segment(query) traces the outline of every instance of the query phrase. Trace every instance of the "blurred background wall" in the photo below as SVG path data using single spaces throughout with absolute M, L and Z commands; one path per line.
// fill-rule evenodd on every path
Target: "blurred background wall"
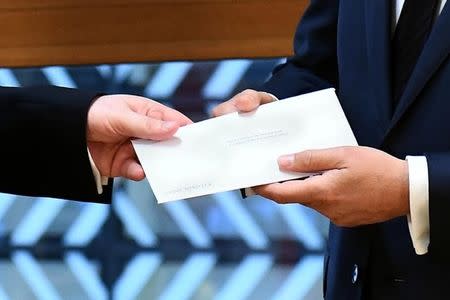
M 322 260 L 327 224 L 325 220 L 310 210 L 299 205 L 278 205 L 256 196 L 243 200 L 237 192 L 222 193 L 190 200 L 158 205 L 146 181 L 136 182 L 116 180 L 113 205 L 88 204 L 41 198 L 30 198 L 0 194 L 0 299 L 121 299 L 157 299 L 172 300 L 195 299 L 253 300 L 270 299 L 321 299 Z M 272 69 L 285 59 L 246 60 L 248 59 L 196 62 L 174 62 L 154 64 L 130 64 L 75 67 L 53 67 L 18 69 L 0 69 L 0 86 L 56 85 L 111 92 L 123 92 L 147 96 L 180 110 L 195 120 L 208 119 L 211 108 L 245 88 L 256 88 L 269 77 Z

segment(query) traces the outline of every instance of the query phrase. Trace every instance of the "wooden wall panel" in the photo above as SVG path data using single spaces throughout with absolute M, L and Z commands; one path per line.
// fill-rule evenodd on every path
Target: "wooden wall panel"
M 0 0 L 0 66 L 27 66 L 114 63 L 131 62 L 218 59 L 222 58 L 287 56 L 291 54 L 292 40 L 296 25 L 304 9 L 309 1 L 303 0 L 13 0 Z

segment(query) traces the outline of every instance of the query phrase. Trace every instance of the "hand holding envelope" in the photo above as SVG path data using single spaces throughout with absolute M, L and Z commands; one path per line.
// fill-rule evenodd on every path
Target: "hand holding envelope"
M 157 199 L 159 203 L 254 186 L 304 177 L 310 175 L 301 172 L 281 171 L 278 166 L 277 159 L 281 155 L 309 149 L 320 149 L 332 147 L 357 144 L 352 132 L 333 89 L 328 89 L 264 105 L 255 111 L 241 114 L 233 113 L 180 128 L 172 139 L 160 142 L 141 140 L 133 140 L 133 145 Z
M 324 149 L 313 149 L 284 155 L 278 158 L 279 169 L 288 172 L 311 173 L 319 173 L 321 176 L 311 176 L 303 180 L 296 180 L 253 187 L 252 194 L 256 193 L 281 204 L 290 203 L 298 203 L 314 209 L 327 217 L 336 225 L 348 227 L 356 226 L 384 221 L 409 214 L 409 173 L 406 161 L 392 156 L 382 151 L 370 147 L 349 146 Z M 267 94 L 251 90 L 247 90 L 237 95 L 228 101 L 219 105 L 214 111 L 218 115 L 235 111 L 241 112 L 254 110 L 267 101 Z

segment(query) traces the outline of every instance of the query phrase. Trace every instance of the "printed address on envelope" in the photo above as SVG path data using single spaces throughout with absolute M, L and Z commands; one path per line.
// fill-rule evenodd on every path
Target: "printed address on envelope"
M 159 203 L 188 198 L 304 177 L 306 174 L 279 171 L 277 160 L 278 156 L 310 149 L 317 149 L 349 145 L 358 145 L 333 89 L 327 89 L 263 105 L 254 112 L 242 114 L 234 113 L 200 122 L 180 128 L 172 139 L 159 142 L 140 140 L 133 141 L 133 145 L 153 191 Z

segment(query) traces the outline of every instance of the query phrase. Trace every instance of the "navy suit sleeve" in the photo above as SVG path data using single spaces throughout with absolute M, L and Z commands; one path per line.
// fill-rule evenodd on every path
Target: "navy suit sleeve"
M 79 90 L 51 87 L 36 87 L 34 88 L 0 88 L 0 135 L 2 139 L 2 144 L 0 148 L 0 192 L 32 196 L 54 197 L 82 201 L 106 203 L 110 202 L 111 194 L 111 185 L 105 188 L 102 195 L 97 194 L 95 182 L 87 154 L 86 133 L 87 113 L 92 101 L 98 94 Z
M 259 89 L 270 93 L 281 99 L 331 87 L 337 88 L 338 75 L 337 64 L 337 21 L 339 0 L 312 0 L 309 6 L 305 12 L 297 28 L 294 40 L 294 56 L 288 59 L 286 63 L 275 68 L 272 77 Z M 240 189 L 241 195 L 245 199 L 245 189 Z
M 337 88 L 338 75 L 337 64 L 337 25 L 339 0 L 312 0 L 309 6 L 305 12 L 297 28 L 294 41 L 294 56 L 288 59 L 287 63 L 279 66 L 274 70 L 273 75 L 269 81 L 264 84 L 261 90 L 271 93 L 281 99 L 322 89 L 332 87 Z
M 429 249 L 430 253 L 448 256 L 448 248 L 450 244 L 450 218 L 449 214 L 450 210 L 450 153 L 434 153 L 426 155 L 428 165 L 429 185 L 429 205 L 430 227 L 430 242 Z

